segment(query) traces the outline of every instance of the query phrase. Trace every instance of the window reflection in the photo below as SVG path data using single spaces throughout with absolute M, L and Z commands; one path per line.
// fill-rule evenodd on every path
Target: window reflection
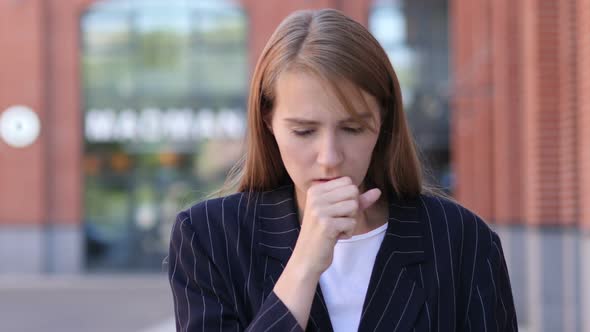
M 87 261 L 89 270 L 161 269 L 161 262 L 166 253 L 170 227 L 178 210 L 200 199 L 223 180 L 227 171 L 239 155 L 244 131 L 244 114 L 247 79 L 246 18 L 242 9 L 233 1 L 112 0 L 99 2 L 92 6 L 81 19 L 84 128 L 85 145 L 84 158 L 85 182 L 85 225 L 87 237 Z M 222 157 L 218 153 L 220 145 L 225 149 Z
M 432 181 L 439 184 L 448 191 L 452 191 L 452 174 L 449 165 L 449 99 L 448 84 L 449 80 L 448 22 L 447 1 L 375 0 L 369 16 L 369 28 L 382 45 L 389 56 L 400 81 L 406 114 L 418 145 L 423 152 L 424 160 L 431 170 Z

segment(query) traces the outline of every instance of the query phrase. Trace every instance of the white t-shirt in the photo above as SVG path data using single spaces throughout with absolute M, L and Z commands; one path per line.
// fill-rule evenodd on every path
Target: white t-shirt
M 377 253 L 383 240 L 388 223 L 367 233 L 356 235 L 349 239 L 338 240 L 335 246 L 332 265 L 320 276 L 320 284 L 334 331 L 339 332 L 357 331 L 368 286 Z

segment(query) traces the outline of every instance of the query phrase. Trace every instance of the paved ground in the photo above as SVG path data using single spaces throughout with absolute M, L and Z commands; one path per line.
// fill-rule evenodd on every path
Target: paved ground
M 52 277 L 10 277 L 0 276 L 0 332 L 120 332 L 175 332 L 172 298 L 165 275 L 138 275 L 134 276 L 124 275 L 94 276 Z
M 0 331 L 5 332 L 55 331 L 64 332 L 119 332 L 174 332 L 172 297 L 166 277 L 162 275 L 107 276 L 39 277 L 0 277 Z

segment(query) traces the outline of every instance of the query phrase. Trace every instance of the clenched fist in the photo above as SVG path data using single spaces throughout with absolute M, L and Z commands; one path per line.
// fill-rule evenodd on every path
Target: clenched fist
M 349 177 L 341 177 L 336 179 L 314 185 L 309 188 L 306 194 L 305 206 L 303 214 L 301 233 L 298 238 L 292 258 L 299 261 L 299 266 L 304 268 L 309 273 L 320 275 L 331 265 L 333 256 L 334 247 L 338 239 L 351 238 L 358 222 L 364 222 L 363 211 L 371 206 L 379 199 L 381 192 L 377 188 L 369 190 L 361 194 L 358 188 Z

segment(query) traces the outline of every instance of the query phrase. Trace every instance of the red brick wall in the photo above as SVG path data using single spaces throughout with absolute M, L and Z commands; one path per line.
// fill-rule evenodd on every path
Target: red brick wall
M 453 49 L 454 108 L 452 120 L 453 160 L 457 178 L 457 198 L 485 218 L 498 223 L 524 222 L 532 224 L 549 224 L 572 225 L 588 219 L 588 209 L 583 202 L 588 202 L 590 169 L 588 151 L 590 123 L 587 118 L 588 88 L 589 75 L 584 75 L 588 64 L 588 41 L 584 40 L 590 31 L 588 23 L 588 0 L 543 1 L 525 0 L 516 3 L 506 0 L 454 0 L 451 4 L 451 17 L 453 28 Z
M 14 149 L 0 142 L 0 208 L 0 223 L 25 225 L 49 223 L 56 224 L 80 224 L 82 210 L 81 163 L 82 142 L 79 76 L 79 16 L 91 0 L 37 0 L 33 1 L 0 1 L 0 39 L 3 52 L 0 62 L 1 73 L 0 78 L 0 110 L 15 104 L 24 104 L 33 108 L 41 118 L 41 136 L 32 146 L 22 149 Z
M 493 149 L 492 140 L 494 131 L 491 108 L 492 71 L 491 62 L 492 51 L 490 47 L 491 39 L 491 20 L 486 2 L 481 0 L 471 1 L 456 0 L 451 3 L 450 16 L 454 18 L 451 23 L 451 38 L 454 57 L 453 64 L 453 76 L 454 82 L 452 91 L 455 98 L 451 126 L 453 132 L 452 137 L 452 159 L 457 181 L 457 190 L 456 195 L 462 203 L 476 211 L 486 219 L 494 219 L 493 196 L 495 185 L 494 180 Z
M 537 18 L 535 25 L 537 42 L 533 54 L 538 60 L 534 75 L 535 83 L 538 87 L 538 92 L 534 99 L 533 120 L 537 128 L 537 133 L 534 138 L 537 144 L 534 149 L 533 161 L 535 162 L 539 178 L 532 186 L 537 193 L 538 197 L 533 203 L 535 207 L 535 213 L 533 222 L 548 224 L 559 220 L 560 201 L 559 196 L 560 191 L 559 174 L 560 169 L 559 160 L 560 122 L 560 99 L 563 98 L 560 89 L 559 14 L 560 7 L 557 2 L 549 1 L 539 1 L 537 5 Z
M 578 145 L 576 115 L 578 107 L 578 94 L 576 90 L 578 70 L 576 60 L 576 51 L 578 35 L 575 30 L 577 25 L 575 10 L 576 0 L 559 2 L 558 19 L 559 30 L 557 47 L 559 59 L 558 63 L 559 89 L 560 96 L 558 109 L 559 115 L 559 144 L 558 148 L 559 172 L 558 178 L 559 188 L 559 212 L 558 219 L 561 224 L 573 225 L 577 223 L 579 210 L 578 175 L 577 149 Z
M 577 44 L 576 61 L 578 72 L 576 79 L 577 84 L 574 88 L 578 95 L 577 109 L 576 114 L 576 120 L 578 131 L 577 163 L 578 177 L 579 219 L 584 228 L 590 229 L 590 40 L 588 36 L 590 33 L 590 0 L 578 0 L 576 4 L 576 24 L 575 31 L 579 37 L 575 40 Z
M 519 145 L 514 143 L 521 141 L 521 132 L 519 128 L 522 122 L 518 112 L 513 112 L 520 107 L 519 78 L 520 62 L 518 58 L 520 51 L 519 27 L 516 23 L 519 15 L 518 9 L 513 6 L 509 0 L 498 0 L 490 10 L 491 22 L 491 47 L 492 71 L 491 106 L 493 130 L 492 164 L 494 181 L 493 192 L 493 202 L 494 220 L 499 223 L 508 223 L 522 219 L 520 198 L 522 194 L 522 186 L 521 177 L 522 171 Z
M 79 63 L 80 17 L 87 6 L 94 1 L 88 0 L 48 0 L 49 29 L 45 31 L 47 40 L 48 76 L 46 92 L 49 97 L 50 116 L 47 120 L 51 130 L 48 134 L 47 159 L 49 174 L 48 180 L 49 194 L 47 198 L 48 206 L 48 218 L 52 223 L 69 224 L 80 224 L 82 217 L 83 209 L 82 166 L 81 161 L 83 148 L 81 94 Z
M 522 147 L 522 156 L 521 163 L 523 180 L 522 185 L 523 221 L 530 222 L 534 219 L 537 211 L 538 189 L 534 187 L 539 178 L 538 161 L 536 157 L 537 141 L 536 137 L 538 127 L 536 123 L 537 79 L 536 75 L 538 58 L 535 51 L 537 43 L 536 29 L 537 13 L 535 5 L 535 0 L 525 0 L 520 3 L 519 12 L 522 16 L 520 26 L 522 37 L 522 50 L 518 57 L 521 64 L 521 72 L 515 74 L 522 77 L 520 86 L 518 89 L 522 96 L 522 107 L 513 111 L 515 113 L 523 113 L 520 117 L 523 120 L 521 129 L 523 133 L 522 137 L 522 141 L 516 143 Z
M 0 111 L 4 111 L 7 107 L 20 104 L 30 107 L 38 114 L 41 120 L 41 136 L 29 147 L 16 149 L 9 146 L 0 139 L 0 223 L 15 223 L 38 224 L 44 219 L 46 211 L 46 201 L 45 146 L 47 131 L 45 120 L 47 112 L 46 97 L 43 89 L 46 79 L 42 31 L 44 22 L 42 0 L 24 2 L 16 1 L 0 1 L 0 37 L 2 53 L 0 57 Z

